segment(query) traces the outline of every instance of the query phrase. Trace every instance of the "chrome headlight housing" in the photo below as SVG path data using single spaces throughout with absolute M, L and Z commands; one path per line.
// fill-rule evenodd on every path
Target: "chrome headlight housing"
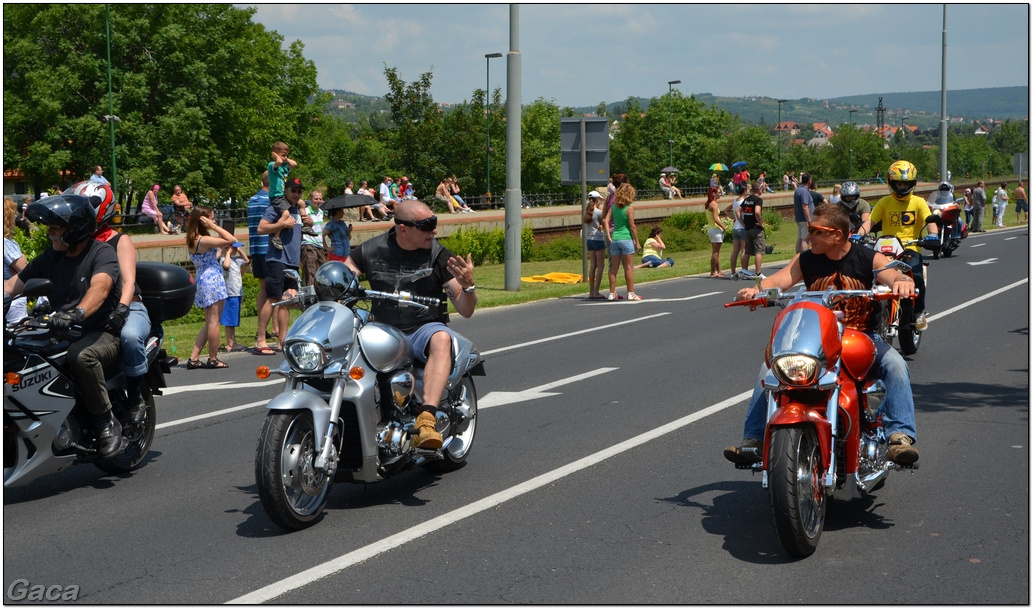
M 772 363 L 772 371 L 782 384 L 796 386 L 803 386 L 816 383 L 819 373 L 819 362 L 817 358 L 807 355 L 784 355 L 775 359 Z
M 328 354 L 319 343 L 311 341 L 298 341 L 286 345 L 285 352 L 286 357 L 292 368 L 302 372 L 310 373 L 319 371 L 326 366 L 328 359 Z

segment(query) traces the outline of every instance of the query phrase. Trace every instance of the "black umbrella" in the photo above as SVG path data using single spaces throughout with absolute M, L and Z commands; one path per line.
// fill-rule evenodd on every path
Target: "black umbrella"
M 325 202 L 320 208 L 325 211 L 332 211 L 339 208 L 352 208 L 375 204 L 376 200 L 372 196 L 361 194 L 345 194 L 331 199 Z
M 668 167 L 664 167 L 661 171 L 665 173 L 678 173 L 679 171 L 680 170 L 676 167 L 672 166 L 666 166 Z

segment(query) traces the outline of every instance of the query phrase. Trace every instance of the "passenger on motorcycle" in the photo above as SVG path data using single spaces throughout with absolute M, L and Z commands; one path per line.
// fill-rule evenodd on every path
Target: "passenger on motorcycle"
M 64 192 L 87 196 L 96 211 L 98 226 L 93 236 L 96 240 L 107 243 L 115 249 L 118 260 L 121 279 L 121 295 L 113 313 L 108 318 L 109 329 L 120 336 L 122 366 L 126 376 L 127 406 L 130 422 L 137 424 L 143 421 L 146 411 L 146 404 L 143 394 L 144 376 L 148 369 L 145 349 L 147 338 L 151 328 L 148 313 L 142 301 L 142 295 L 136 284 L 136 250 L 129 236 L 113 229 L 108 225 L 116 210 L 113 192 L 108 184 L 100 185 L 89 182 L 81 182 Z
M 915 294 L 915 285 L 908 276 L 893 269 L 882 270 L 890 261 L 886 256 L 849 240 L 849 217 L 839 205 L 826 203 L 816 208 L 808 229 L 811 250 L 796 255 L 790 264 L 760 282 L 761 289 L 776 288 L 787 290 L 803 279 L 808 291 L 821 291 L 829 288 L 852 290 L 870 289 L 875 281 L 890 287 L 897 296 L 906 297 Z M 913 399 L 908 368 L 901 355 L 883 340 L 876 331 L 880 310 L 875 302 L 852 300 L 840 306 L 844 314 L 843 325 L 866 333 L 875 343 L 877 355 L 873 368 L 886 387 L 886 395 L 882 408 L 883 426 L 889 437 L 888 461 L 909 466 L 918 460 L 918 451 L 912 446 L 916 440 L 916 428 Z M 746 415 L 743 443 L 738 447 L 727 447 L 724 452 L 726 458 L 734 463 L 749 464 L 761 461 L 766 418 L 765 395 L 762 384 L 767 368 L 762 365 Z M 739 290 L 735 298 L 739 301 L 753 299 L 759 291 L 755 286 Z
M 869 203 L 860 197 L 860 189 L 857 183 L 853 181 L 849 181 L 842 184 L 840 199 L 838 203 L 848 214 L 856 214 L 861 220 L 855 225 L 853 220 L 851 220 L 851 230 L 855 231 L 863 222 L 869 218 L 871 211 L 871 207 Z
M 121 426 L 113 415 L 105 384 L 104 367 L 117 361 L 119 357 L 119 334 L 109 329 L 108 321 L 121 297 L 118 257 L 113 247 L 92 238 L 97 224 L 94 210 L 88 197 L 71 194 L 60 194 L 38 200 L 27 207 L 26 216 L 34 222 L 47 225 L 51 245 L 33 260 L 17 275 L 4 282 L 4 293 L 16 296 L 21 294 L 27 281 L 34 278 L 45 278 L 53 281 L 53 291 L 48 295 L 51 308 L 56 311 L 50 318 L 50 326 L 59 332 L 68 331 L 72 326 L 81 325 L 84 335 L 69 346 L 66 359 L 69 371 L 84 399 L 83 405 L 93 420 L 100 457 L 108 457 L 118 452 L 122 443 Z
M 911 162 L 900 160 L 891 164 L 888 173 L 888 182 L 892 193 L 884 197 L 876 203 L 868 220 L 863 222 L 857 233 L 860 237 L 870 232 L 873 224 L 882 223 L 882 234 L 891 236 L 896 235 L 903 243 L 920 238 L 923 226 L 928 228 L 927 242 L 931 248 L 939 248 L 939 228 L 935 222 L 935 218 L 925 200 L 913 193 L 917 183 L 917 169 Z M 918 245 L 909 245 L 910 252 L 902 259 L 912 267 L 918 294 L 915 304 L 914 328 L 920 332 L 925 330 L 927 326 L 925 307 L 927 291 L 925 281 L 922 255 Z
M 420 296 L 442 298 L 444 291 L 459 314 L 468 318 L 473 314 L 478 300 L 473 279 L 473 264 L 469 255 L 465 260 L 442 246 L 435 239 L 437 218 L 426 204 L 417 200 L 406 200 L 396 203 L 394 221 L 396 225 L 386 233 L 364 242 L 353 249 L 345 264 L 357 273 L 365 273 L 373 290 L 392 292 L 397 288 Z M 414 423 L 419 435 L 413 441 L 418 448 L 435 449 L 442 447 L 442 438 L 436 429 L 435 412 L 445 389 L 454 359 L 452 351 L 452 330 L 445 325 L 444 308 L 421 311 L 399 306 L 396 302 L 375 300 L 371 311 L 376 320 L 396 327 L 406 334 L 416 358 L 425 363 L 422 402 L 423 410 Z M 429 276 L 401 285 L 396 285 L 396 277 L 422 269 L 433 269 Z

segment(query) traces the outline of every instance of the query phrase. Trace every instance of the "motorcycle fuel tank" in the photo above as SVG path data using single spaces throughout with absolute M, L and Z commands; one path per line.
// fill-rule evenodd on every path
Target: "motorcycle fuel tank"
M 346 358 L 355 340 L 355 315 L 350 308 L 334 301 L 322 301 L 306 309 L 291 326 L 285 339 L 285 344 L 298 341 L 308 341 L 316 343 L 329 350 L 329 361 Z
M 369 322 L 358 331 L 358 341 L 365 360 L 378 372 L 389 372 L 412 365 L 413 357 L 408 341 L 400 330 L 388 325 L 375 322 Z

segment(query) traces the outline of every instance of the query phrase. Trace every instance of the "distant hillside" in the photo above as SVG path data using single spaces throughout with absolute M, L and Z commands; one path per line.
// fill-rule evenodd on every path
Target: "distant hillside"
M 848 111 L 852 108 L 857 110 L 851 119 L 858 124 L 876 124 L 876 108 L 881 96 L 885 112 L 884 123 L 899 124 L 903 116 L 907 124 L 916 125 L 923 130 L 937 127 L 939 122 L 940 91 L 923 92 L 891 93 L 872 94 L 823 99 L 803 98 L 783 102 L 781 110 L 782 120 L 791 120 L 801 123 L 826 122 L 832 125 L 849 122 L 851 117 Z M 1029 119 L 1028 86 L 962 90 L 947 90 L 947 114 L 954 120 L 962 119 L 966 122 L 981 121 L 988 119 Z M 694 97 L 703 104 L 716 106 L 738 116 L 747 123 L 773 125 L 778 121 L 778 105 L 775 99 L 761 96 L 739 97 L 720 97 L 707 93 L 697 93 Z M 626 104 L 622 101 L 607 104 L 607 110 L 612 114 L 620 113 Z M 577 113 L 593 113 L 596 107 L 574 108 Z M 649 99 L 637 98 L 643 109 L 648 107 Z

